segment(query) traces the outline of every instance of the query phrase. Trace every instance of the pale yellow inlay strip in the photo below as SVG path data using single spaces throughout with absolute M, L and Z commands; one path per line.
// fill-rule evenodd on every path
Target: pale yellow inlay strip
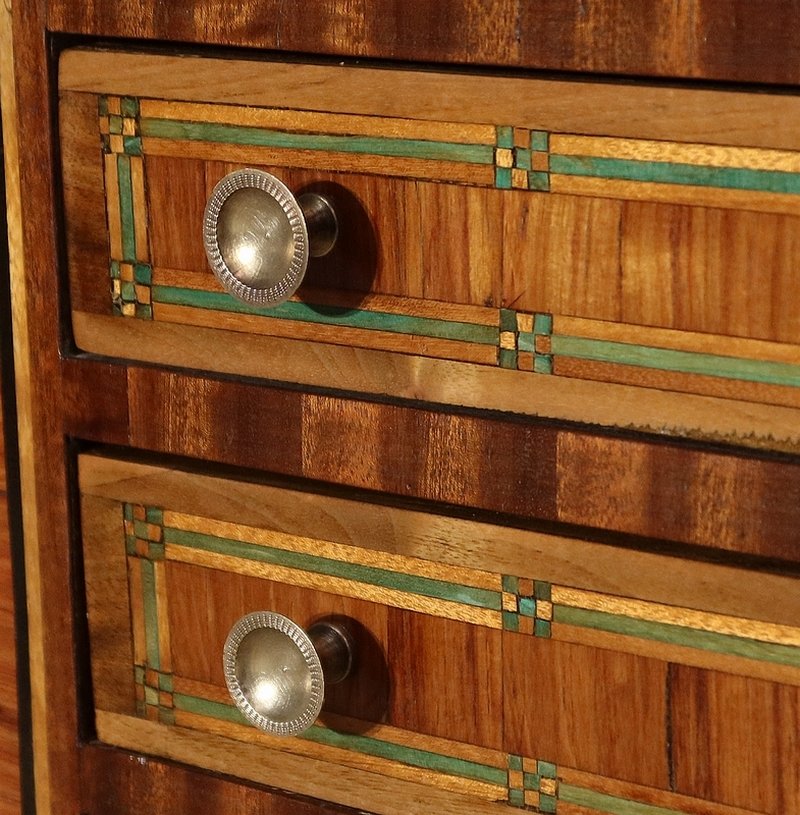
M 195 533 L 210 535 L 227 539 L 342 561 L 351 564 L 356 564 L 496 591 L 501 591 L 501 578 L 498 574 L 369 549 L 294 535 L 267 529 L 230 523 L 167 510 L 163 516 L 164 526 Z
M 178 710 L 175 714 L 176 725 L 211 734 L 266 747 L 335 764 L 373 772 L 386 776 L 435 786 L 450 791 L 464 794 L 490 801 L 503 800 L 507 794 L 506 788 L 480 781 L 452 776 L 349 750 L 299 739 L 289 739 L 271 736 L 246 725 L 224 722 L 197 714 Z
M 159 654 L 160 670 L 169 674 L 173 671 L 171 649 L 171 639 L 169 625 L 168 603 L 169 589 L 165 569 L 165 564 L 162 560 L 153 563 L 154 571 L 158 627 L 157 633 L 159 646 Z
M 550 177 L 550 191 L 556 193 L 640 201 L 684 204 L 716 208 L 745 210 L 794 215 L 800 214 L 800 196 L 790 194 L 761 192 L 757 191 L 682 185 L 656 182 L 645 182 L 564 175 L 553 173 Z
M 368 154 L 243 145 L 226 143 L 142 137 L 142 150 L 147 155 L 197 159 L 199 160 L 298 168 L 339 172 L 367 173 L 400 178 L 428 180 L 439 182 L 451 181 L 476 186 L 494 187 L 494 165 L 414 158 L 379 156 Z
M 351 115 L 289 109 L 245 107 L 229 105 L 143 99 L 139 101 L 141 118 L 151 118 L 234 125 L 301 132 L 439 141 L 452 143 L 493 145 L 497 136 L 494 125 L 434 121 L 361 115 Z
M 113 154 L 106 154 L 104 158 L 106 193 L 107 220 L 109 233 L 110 251 L 111 259 L 123 260 L 122 239 L 122 232 L 119 205 L 119 186 L 117 170 L 117 157 Z
M 154 321 L 185 326 L 214 328 L 240 333 L 252 339 L 254 335 L 320 343 L 328 343 L 347 347 L 383 352 L 397 352 L 407 355 L 414 354 L 432 358 L 496 366 L 496 347 L 492 345 L 434 338 L 363 328 L 353 328 L 346 326 L 264 318 L 263 316 L 171 305 L 158 302 L 154 306 Z
M 386 815 L 397 813 L 399 801 L 405 815 L 429 815 L 433 810 L 439 815 L 500 815 L 508 809 L 506 803 L 482 800 L 469 794 L 464 795 L 443 791 L 432 785 L 398 781 L 386 772 L 365 771 L 330 762 L 295 756 L 287 752 L 285 739 L 278 747 L 270 747 L 250 737 L 237 738 L 239 747 L 232 751 L 230 735 L 205 733 L 184 718 L 180 723 L 185 726 L 167 726 L 137 718 L 98 710 L 95 715 L 99 739 L 108 744 L 172 759 L 188 764 L 265 784 L 274 783 L 275 778 L 280 778 L 282 788 L 314 797 L 323 786 L 326 798 L 333 802 Z M 258 730 L 242 727 L 257 735 Z
M 170 544 L 166 547 L 166 559 L 198 566 L 222 570 L 235 573 L 365 600 L 389 606 L 496 629 L 503 626 L 500 612 L 459 603 L 362 583 L 352 580 L 302 571 L 272 564 L 264 564 L 181 546 Z
M 557 335 L 587 338 L 676 350 L 741 358 L 800 364 L 800 346 L 763 340 L 759 340 L 619 323 L 558 315 L 554 315 L 552 334 Z
M 789 172 L 800 172 L 800 152 L 786 150 L 694 144 L 682 144 L 677 142 L 584 136 L 550 134 L 550 154 L 573 155 L 630 160 L 667 162 L 716 167 L 743 168 Z
M 134 223 L 135 227 L 135 243 L 136 259 L 145 262 L 149 261 L 149 244 L 147 230 L 147 223 L 148 217 L 146 200 L 143 159 L 139 156 L 131 156 L 130 160 Z
M 670 606 L 663 604 L 626 599 L 584 590 L 552 586 L 552 600 L 554 604 L 604 612 L 654 622 L 662 623 L 790 646 L 800 646 L 800 628 L 789 626 Z
M 134 664 L 145 665 L 147 661 L 146 637 L 143 604 L 143 589 L 141 575 L 141 560 L 137 557 L 128 556 L 127 562 L 129 597 L 131 612 L 131 620 L 133 655 Z

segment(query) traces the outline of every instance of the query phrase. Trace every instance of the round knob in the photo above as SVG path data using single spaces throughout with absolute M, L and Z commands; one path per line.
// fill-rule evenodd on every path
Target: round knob
M 246 169 L 227 174 L 216 186 L 206 206 L 203 231 L 206 254 L 214 273 L 228 292 L 246 303 L 261 306 L 274 306 L 288 299 L 301 284 L 310 257 L 324 256 L 333 248 L 338 232 L 335 213 L 329 201 L 320 195 L 309 193 L 296 198 L 278 178 L 262 170 Z
M 231 696 L 239 709 L 250 723 L 272 734 L 290 736 L 299 734 L 311 726 L 319 714 L 323 703 L 325 684 L 334 684 L 346 678 L 352 668 L 352 645 L 349 633 L 338 623 L 320 622 L 311 626 L 307 633 L 293 621 L 275 612 L 260 611 L 247 614 L 233 626 L 224 645 L 223 663 L 225 678 Z

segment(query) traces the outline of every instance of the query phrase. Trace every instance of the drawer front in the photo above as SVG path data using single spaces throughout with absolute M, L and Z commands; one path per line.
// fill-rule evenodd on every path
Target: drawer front
M 791 812 L 798 804 L 796 721 L 800 708 L 800 614 L 796 579 L 606 547 L 412 510 L 87 455 L 79 459 L 83 549 L 97 737 L 103 742 L 376 812 L 499 812 L 528 806 L 547 813 L 610 812 L 736 815 Z M 329 689 L 319 721 L 299 737 L 275 737 L 248 725 L 226 692 L 222 655 L 227 632 L 243 614 L 263 610 L 283 613 L 303 627 L 331 616 L 351 629 L 356 669 L 346 681 Z
M 444 402 L 772 445 L 766 426 L 786 423 L 800 405 L 800 304 L 781 294 L 793 281 L 800 210 L 800 102 L 791 96 L 317 66 L 214 61 L 76 51 L 62 57 L 60 113 L 73 332 L 79 349 L 116 357 Z M 311 261 L 304 284 L 292 299 L 272 309 L 247 306 L 224 291 L 210 271 L 202 243 L 203 209 L 214 187 L 228 172 L 245 167 L 268 169 L 295 191 L 323 192 L 336 205 L 340 234 L 332 253 Z M 789 431 L 785 445 L 796 447 L 797 431 Z

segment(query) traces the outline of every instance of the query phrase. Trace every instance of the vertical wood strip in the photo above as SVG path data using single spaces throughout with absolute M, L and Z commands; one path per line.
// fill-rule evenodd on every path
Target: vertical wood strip
M 147 205 L 145 194 L 145 183 L 143 157 L 139 156 L 131 156 L 130 160 L 133 216 L 133 222 L 135 226 L 135 259 L 144 262 L 149 262 L 148 219 Z
M 120 213 L 120 198 L 119 181 L 117 171 L 117 157 L 112 154 L 106 154 L 104 158 L 107 210 L 107 218 L 109 234 L 110 254 L 112 259 L 123 260 L 122 227 Z
M 172 673 L 171 637 L 170 637 L 168 607 L 168 584 L 164 560 L 153 563 L 155 587 L 155 594 L 157 614 L 157 631 L 160 662 L 160 671 L 167 673 Z
M 128 572 L 129 600 L 131 608 L 134 664 L 144 666 L 147 662 L 147 648 L 143 602 L 143 587 L 139 559 L 134 557 L 128 557 Z

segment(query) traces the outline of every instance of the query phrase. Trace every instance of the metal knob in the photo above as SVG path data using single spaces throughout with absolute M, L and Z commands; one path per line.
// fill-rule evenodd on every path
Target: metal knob
M 259 728 L 275 735 L 290 736 L 297 735 L 310 727 L 319 715 L 324 699 L 325 685 L 340 682 L 348 676 L 352 666 L 352 644 L 350 635 L 341 624 L 323 621 L 312 625 L 307 632 L 288 618 L 275 612 L 260 611 L 247 614 L 233 626 L 224 645 L 223 664 L 227 687 L 236 705 L 249 722 Z
M 303 280 L 309 258 L 323 256 L 332 249 L 338 234 L 336 215 L 329 201 L 322 196 L 311 193 L 296 197 L 278 178 L 262 170 L 246 169 L 230 173 L 217 184 L 206 205 L 203 232 L 206 254 L 214 273 L 228 292 L 246 303 L 261 306 L 275 306 L 292 296 Z

